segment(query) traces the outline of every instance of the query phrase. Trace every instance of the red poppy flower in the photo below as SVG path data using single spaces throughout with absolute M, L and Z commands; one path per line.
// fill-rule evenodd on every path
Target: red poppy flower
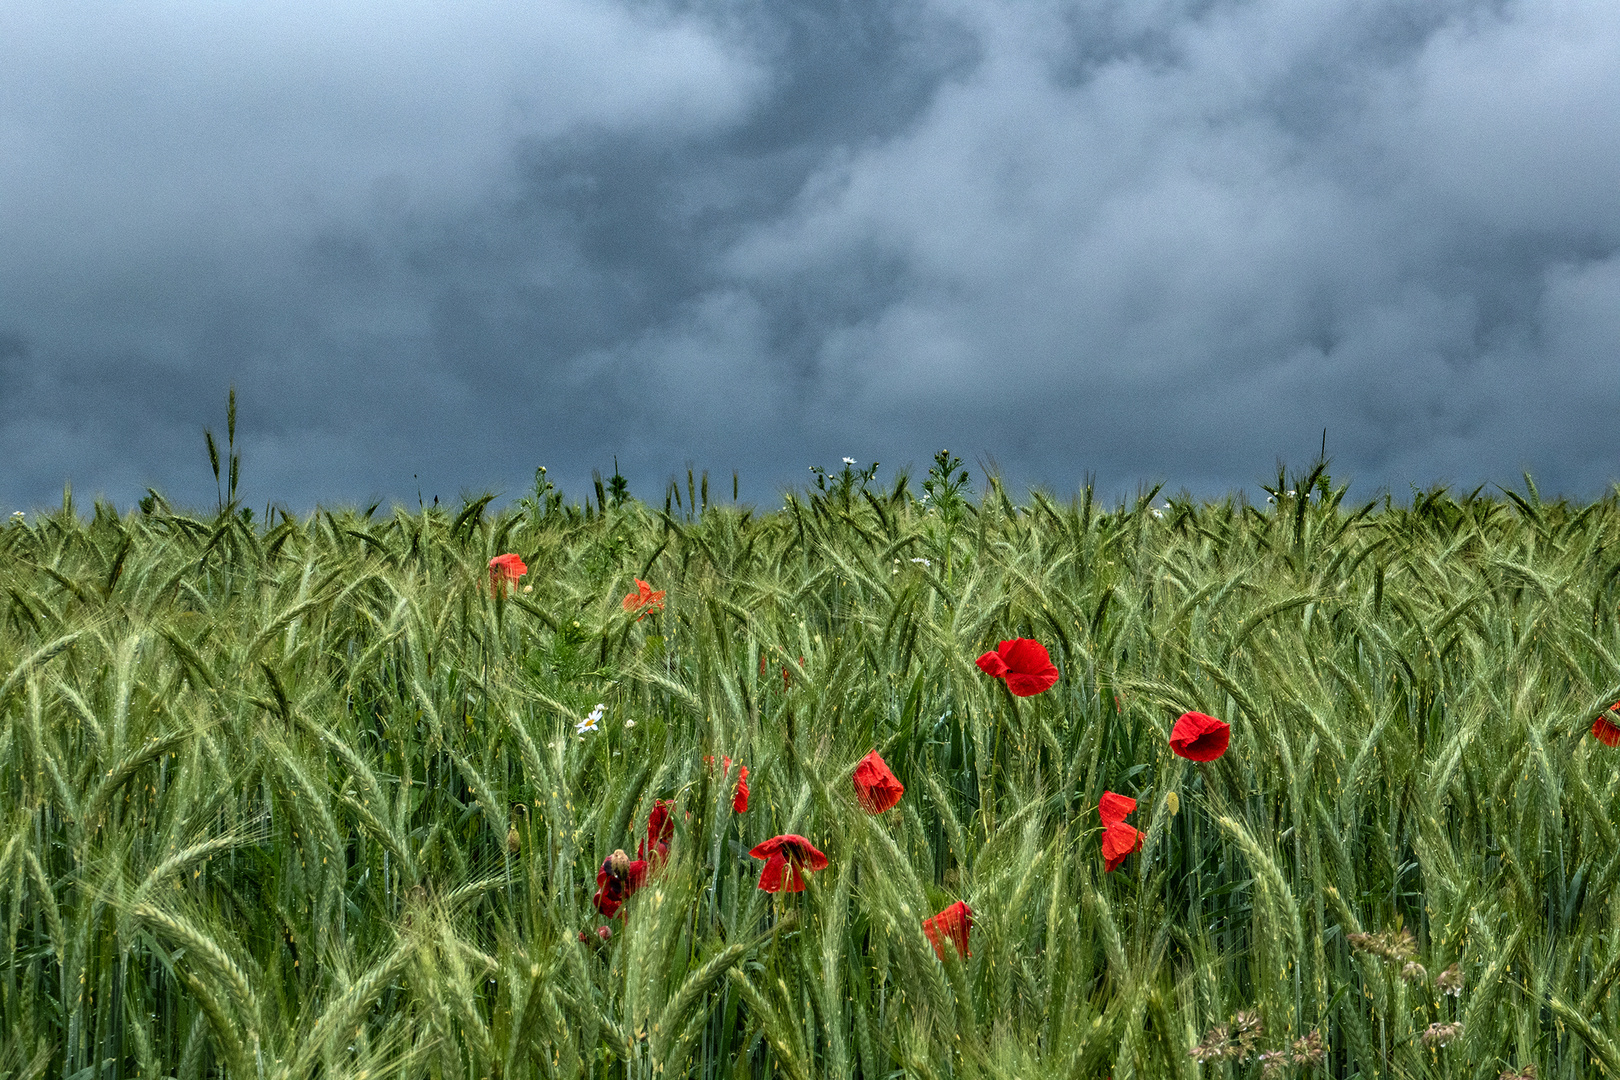
M 752 857 L 766 860 L 758 885 L 761 890 L 774 893 L 779 891 L 796 892 L 803 891 L 804 885 L 801 870 L 816 871 L 825 869 L 828 864 L 827 857 L 803 837 L 793 833 L 774 837 L 754 847 L 750 853 Z M 784 886 L 784 869 L 791 871 L 788 880 Z
M 653 591 L 648 583 L 639 579 L 634 579 L 638 588 L 638 592 L 630 593 L 624 597 L 622 603 L 626 611 L 642 611 L 637 620 L 641 621 L 651 610 L 664 610 L 664 590 Z
M 1591 727 L 1591 734 L 1605 745 L 1612 748 L 1620 745 L 1620 726 L 1611 721 L 1604 715 L 1600 713 L 1594 720 Z M 1608 707 L 1607 712 L 1620 713 L 1620 701 Z
M 868 813 L 879 814 L 895 806 L 905 790 L 877 751 L 873 750 L 856 764 L 852 777 L 852 781 L 858 802 Z
M 502 592 L 507 585 L 515 586 L 516 582 L 527 572 L 527 567 L 517 554 L 507 553 L 492 558 L 488 565 L 492 592 Z
M 976 660 L 980 669 L 991 676 L 1004 679 L 1012 694 L 1022 697 L 1032 696 L 1047 690 L 1059 680 L 1058 670 L 1052 663 L 1045 647 L 1035 640 L 1021 638 L 1000 642 L 997 650 L 983 654 Z
M 674 837 L 674 826 L 669 807 L 674 805 L 671 800 L 656 800 L 648 819 L 647 838 L 638 845 L 638 858 L 648 858 L 655 862 L 668 857 L 669 841 Z
M 944 960 L 944 941 L 949 940 L 954 943 L 959 954 L 964 957 L 969 957 L 968 942 L 972 924 L 972 911 L 965 902 L 958 901 L 937 914 L 922 920 L 923 930 L 940 959 Z
M 1136 810 L 1137 800 L 1106 790 L 1098 803 L 1098 814 L 1106 827 L 1102 840 L 1102 852 L 1105 862 L 1105 872 L 1112 872 L 1133 852 L 1141 849 L 1143 834 L 1132 826 L 1124 822 L 1124 817 Z
M 1174 725 L 1169 742 L 1174 753 L 1190 760 L 1205 762 L 1215 760 L 1224 754 L 1228 748 L 1230 736 L 1230 726 L 1219 719 L 1197 712 L 1189 712 L 1182 715 Z
M 1102 852 L 1105 862 L 1105 872 L 1111 872 L 1118 868 L 1129 854 L 1141 850 L 1143 843 L 1143 834 L 1131 825 L 1120 821 L 1109 825 L 1105 831 L 1102 840 Z
M 1125 817 L 1134 811 L 1137 805 L 1136 800 L 1106 790 L 1098 804 L 1099 815 L 1104 825 L 1109 826 L 1122 822 Z
M 603 862 L 597 873 L 598 890 L 593 898 L 593 905 L 607 918 L 612 918 L 635 891 L 644 886 L 649 864 L 642 860 L 631 861 L 623 850 L 617 850 Z

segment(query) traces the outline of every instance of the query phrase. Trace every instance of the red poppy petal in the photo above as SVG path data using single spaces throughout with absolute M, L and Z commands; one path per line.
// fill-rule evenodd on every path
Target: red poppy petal
M 1098 804 L 1098 811 L 1104 826 L 1110 826 L 1120 822 L 1137 807 L 1137 800 L 1110 791 L 1105 791 Z
M 1620 728 L 1603 716 L 1599 716 L 1594 720 L 1591 730 L 1592 735 L 1605 745 L 1612 748 L 1620 745 Z
M 762 870 L 758 885 L 761 890 L 774 893 L 781 890 L 783 873 L 788 864 L 784 856 L 778 852 L 770 855 Z
M 1032 639 L 1021 638 L 1001 643 L 1000 653 L 1009 668 L 1015 671 L 1026 673 L 1034 673 L 1052 667 L 1048 650 L 1040 643 Z
M 1049 689 L 1059 680 L 1059 674 L 1055 666 L 1048 664 L 1046 668 L 1035 672 L 1010 672 L 1006 677 L 1008 689 L 1016 696 L 1023 697 L 1033 696 Z
M 1129 824 L 1120 822 L 1109 826 L 1104 834 L 1102 842 L 1102 854 L 1104 858 L 1106 872 L 1111 872 L 1121 865 L 1128 855 L 1141 849 L 1143 842 L 1143 834 Z
M 1009 667 L 997 652 L 991 651 L 983 654 L 977 658 L 976 662 L 978 667 L 987 674 L 996 677 L 1005 676 Z

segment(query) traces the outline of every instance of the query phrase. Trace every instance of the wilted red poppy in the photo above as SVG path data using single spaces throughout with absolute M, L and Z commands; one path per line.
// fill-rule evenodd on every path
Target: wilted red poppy
M 1230 726 L 1219 719 L 1197 712 L 1187 712 L 1176 721 L 1169 740 L 1170 746 L 1175 754 L 1194 761 L 1206 762 L 1219 758 L 1228 748 L 1230 736 Z
M 638 857 L 658 861 L 668 857 L 669 843 L 674 834 L 674 826 L 669 807 L 673 805 L 672 801 L 656 800 L 648 819 L 647 837 L 638 847 Z
M 1600 742 L 1611 748 L 1620 746 L 1620 728 L 1601 713 L 1593 722 L 1591 732 Z M 1620 713 L 1620 702 L 1617 702 L 1606 711 Z
M 1143 834 L 1132 826 L 1121 821 L 1109 825 L 1102 838 L 1102 852 L 1105 862 L 1105 872 L 1111 872 L 1118 868 L 1129 854 L 1141 850 L 1143 843 Z
M 648 583 L 639 579 L 634 579 L 639 591 L 625 595 L 622 604 L 626 611 L 641 611 L 638 622 L 652 610 L 664 610 L 664 590 L 653 591 Z
M 934 916 L 923 919 L 922 924 L 924 932 L 940 959 L 944 960 L 944 941 L 949 940 L 954 943 L 959 954 L 964 957 L 969 956 L 968 944 L 972 923 L 972 911 L 965 902 L 958 901 Z
M 986 673 L 994 677 L 1005 679 L 1008 688 L 1015 696 L 1026 697 L 1041 693 L 1055 684 L 1059 678 L 1058 670 L 1052 663 L 1045 647 L 1035 640 L 1021 638 L 1000 642 L 996 651 L 983 653 L 977 660 L 977 665 Z
M 858 762 L 851 777 L 858 803 L 869 813 L 879 814 L 895 806 L 905 790 L 877 751 L 873 750 Z
M 750 853 L 752 857 L 766 860 L 758 885 L 761 890 L 773 893 L 780 891 L 794 892 L 803 891 L 804 885 L 800 870 L 817 871 L 823 869 L 828 865 L 827 857 L 803 837 L 793 833 L 774 837 L 754 847 Z M 784 885 L 784 869 L 789 871 L 788 881 Z
M 527 567 L 517 554 L 507 553 L 492 558 L 488 565 L 492 592 L 501 592 L 509 585 L 514 585 L 527 571 Z
M 1105 827 L 1122 822 L 1124 818 L 1135 810 L 1138 801 L 1106 790 L 1098 803 L 1098 813 Z
M 628 898 L 645 883 L 648 867 L 647 861 L 639 860 L 631 861 L 622 849 L 614 851 L 603 863 L 597 873 L 598 890 L 593 898 L 593 905 L 607 918 L 612 918 Z

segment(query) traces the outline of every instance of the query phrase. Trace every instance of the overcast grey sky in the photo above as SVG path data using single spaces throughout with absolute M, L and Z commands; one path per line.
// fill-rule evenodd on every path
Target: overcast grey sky
M 635 493 L 652 500 L 685 464 L 741 476 L 745 495 L 763 500 L 845 455 L 922 469 L 938 448 L 997 464 L 1009 480 L 1071 493 L 1089 471 L 1110 491 L 1158 481 L 1206 495 L 1256 484 L 1283 458 L 1304 466 L 1327 435 L 1335 472 L 1363 495 L 1435 482 L 1512 484 L 1528 467 L 1547 491 L 1599 494 L 1620 470 L 1620 5 L 1611 0 L 531 0 L 452 5 L 427 0 L 5 1 L 0 6 L 0 507 L 55 502 L 64 481 L 127 506 L 152 485 L 183 503 L 213 502 L 201 429 L 223 430 L 226 387 L 238 386 L 244 497 L 296 506 L 414 498 L 491 488 L 519 496 L 541 463 L 575 497 L 617 458 Z

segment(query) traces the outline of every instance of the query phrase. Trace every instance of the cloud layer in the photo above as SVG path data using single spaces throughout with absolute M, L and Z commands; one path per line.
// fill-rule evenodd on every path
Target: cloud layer
M 239 387 L 246 495 L 302 505 L 498 488 L 517 495 L 540 463 L 574 492 L 614 459 L 646 498 L 685 463 L 741 474 L 757 499 L 842 456 L 923 464 L 939 446 L 998 465 L 1012 481 L 1072 490 L 1088 472 L 1117 492 L 1151 481 L 1208 494 L 1255 483 L 1282 457 L 1303 465 L 1327 433 L 1335 470 L 1361 490 L 1510 481 L 1528 467 L 1547 489 L 1593 495 L 1620 472 L 1603 434 L 1620 398 L 1620 7 L 1596 0 L 1540 3 L 1058 0 L 623 4 L 594 0 L 482 5 L 476 15 L 420 4 L 99 5 L 24 0 L 0 49 L 0 450 L 0 503 L 42 504 L 64 481 L 127 505 L 150 484 L 190 502 L 212 498 L 200 428 L 222 428 L 226 385 Z

